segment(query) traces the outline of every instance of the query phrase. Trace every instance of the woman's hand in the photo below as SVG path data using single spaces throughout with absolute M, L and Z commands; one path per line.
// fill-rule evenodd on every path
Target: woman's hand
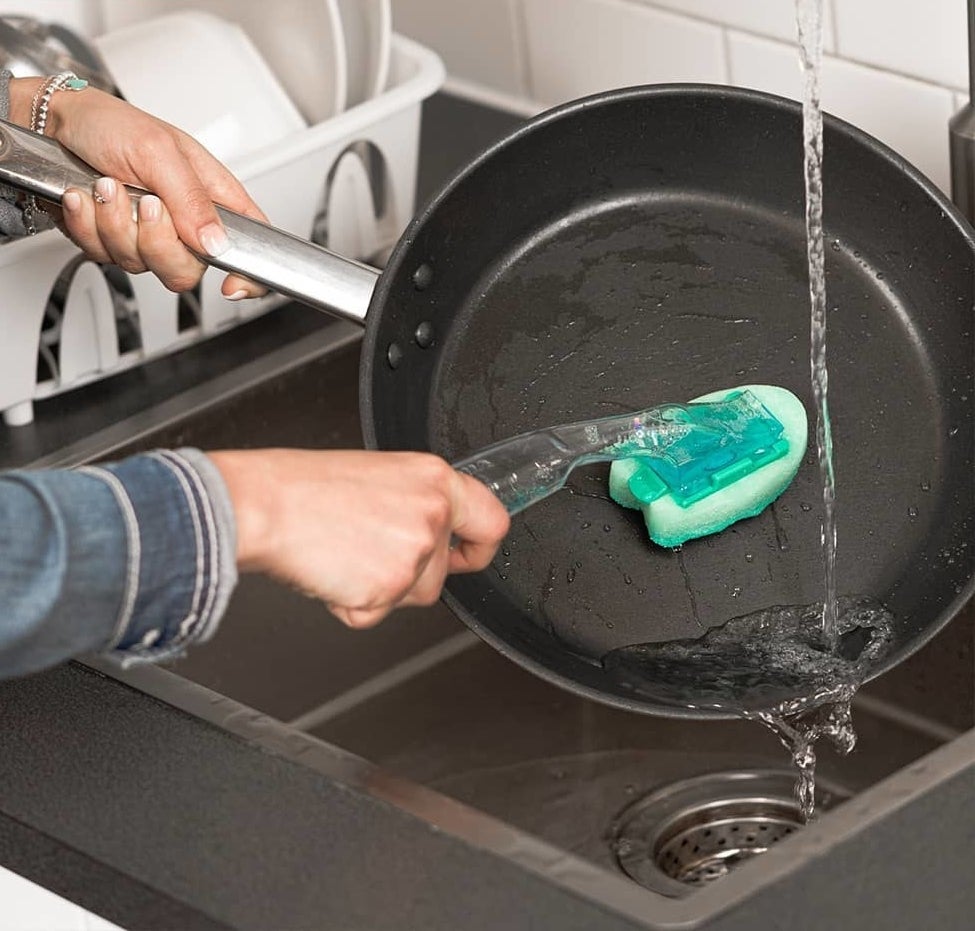
M 56 91 L 51 97 L 45 134 L 54 138 L 102 174 L 93 191 L 71 190 L 64 196 L 60 216 L 55 215 L 56 223 L 93 261 L 116 264 L 129 273 L 153 272 L 172 291 L 186 291 L 197 285 L 206 267 L 192 252 L 216 256 L 227 247 L 226 236 L 215 209 L 214 202 L 257 219 L 266 218 L 231 172 L 186 133 L 103 91 L 90 87 L 80 91 Z M 11 121 L 29 126 L 31 101 L 42 81 L 36 78 L 21 78 L 10 80 Z M 221 292 L 230 299 L 259 296 L 267 289 L 239 276 L 227 276 Z M 138 223 L 132 216 L 130 201 L 120 185 L 128 183 L 155 192 L 140 201 Z
M 397 606 L 433 604 L 439 596 L 447 574 L 481 570 L 489 564 L 510 525 L 506 510 L 484 484 L 451 468 L 447 462 L 431 454 L 402 452 L 281 450 L 219 451 L 209 454 L 227 483 L 237 519 L 239 568 L 268 573 L 322 600 L 339 619 L 351 627 L 372 626 Z

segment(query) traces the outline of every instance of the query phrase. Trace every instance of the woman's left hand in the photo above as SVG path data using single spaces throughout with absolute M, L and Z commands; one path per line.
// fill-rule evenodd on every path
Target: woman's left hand
M 46 132 L 103 175 L 90 191 L 72 189 L 63 197 L 61 214 L 51 212 L 57 223 L 92 261 L 115 264 L 130 273 L 153 272 L 170 291 L 186 291 L 196 286 L 207 266 L 193 253 L 217 256 L 229 245 L 214 203 L 263 221 L 266 217 L 232 173 L 188 134 L 111 95 L 91 87 L 78 91 L 57 91 L 50 98 Z M 11 120 L 29 126 L 31 101 L 41 81 L 35 78 L 11 79 Z M 228 275 L 221 292 L 230 299 L 259 296 L 267 291 L 262 286 L 236 275 Z M 136 219 L 123 184 L 131 184 L 154 192 L 141 198 Z

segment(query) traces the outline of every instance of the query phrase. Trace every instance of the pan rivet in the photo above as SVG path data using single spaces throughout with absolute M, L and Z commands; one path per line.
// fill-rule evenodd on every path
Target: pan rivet
M 419 324 L 414 335 L 415 341 L 420 348 L 428 348 L 434 343 L 434 331 L 433 326 L 430 322 L 426 321 Z
M 432 268 L 429 264 L 424 263 L 415 270 L 412 279 L 416 290 L 421 291 L 426 289 L 432 283 L 433 277 L 433 272 Z
M 403 352 L 400 346 L 396 343 L 391 343 L 388 348 L 387 353 L 387 360 L 389 365 L 392 369 L 396 369 L 402 361 L 403 357 Z

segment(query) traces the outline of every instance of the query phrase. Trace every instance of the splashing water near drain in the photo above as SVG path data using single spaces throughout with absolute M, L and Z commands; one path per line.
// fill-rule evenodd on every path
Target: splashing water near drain
M 631 645 L 611 651 L 602 660 L 603 667 L 622 689 L 637 697 L 683 709 L 715 711 L 756 720 L 771 728 L 788 748 L 797 771 L 797 795 L 804 818 L 812 817 L 814 804 L 814 745 L 820 738 L 829 738 L 840 752 L 849 752 L 855 742 L 849 706 L 857 687 L 885 660 L 893 640 L 893 618 L 882 606 L 866 599 L 840 598 L 837 604 L 836 639 L 826 644 L 821 626 L 822 604 L 774 607 L 736 618 L 696 639 Z

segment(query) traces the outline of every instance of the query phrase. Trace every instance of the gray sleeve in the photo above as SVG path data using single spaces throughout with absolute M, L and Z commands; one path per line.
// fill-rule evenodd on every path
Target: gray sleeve
M 26 235 L 21 210 L 17 204 L 20 197 L 19 193 L 13 189 L 4 185 L 0 185 L 0 242 L 9 239 Z M 0 118 L 8 120 L 10 99 L 9 92 L 9 82 L 12 75 L 8 70 L 4 69 L 0 71 Z

